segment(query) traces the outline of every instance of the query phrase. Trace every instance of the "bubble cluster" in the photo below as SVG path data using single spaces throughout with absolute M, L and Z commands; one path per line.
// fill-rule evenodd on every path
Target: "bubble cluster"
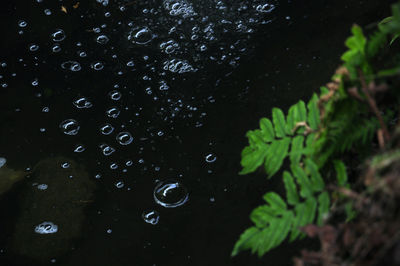
M 90 101 L 90 100 L 85 97 L 80 97 L 76 99 L 73 102 L 74 106 L 78 108 L 79 109 L 87 108 L 91 108 L 93 105 Z
M 34 227 L 34 232 L 40 234 L 53 234 L 58 232 L 58 226 L 52 222 L 45 221 L 38 225 Z
M 186 60 L 174 59 L 170 60 L 168 60 L 164 62 L 164 66 L 163 69 L 171 71 L 171 72 L 180 74 L 190 72 L 194 72 L 195 70 Z

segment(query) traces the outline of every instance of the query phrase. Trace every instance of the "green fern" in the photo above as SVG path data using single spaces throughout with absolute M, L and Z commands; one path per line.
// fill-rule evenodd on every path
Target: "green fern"
M 263 117 L 260 121 L 260 129 L 248 131 L 246 135 L 249 141 L 249 146 L 245 147 L 242 153 L 242 157 L 241 164 L 243 168 L 240 174 L 242 175 L 254 172 L 260 166 L 264 164 L 268 177 L 272 177 L 281 167 L 286 157 L 290 155 L 293 160 L 296 156 L 298 162 L 301 156 L 307 151 L 303 148 L 304 134 L 306 124 L 312 130 L 316 130 L 320 123 L 319 118 L 320 114 L 317 105 L 318 98 L 315 94 L 306 106 L 303 101 L 300 101 L 289 109 L 287 118 L 280 108 L 272 108 L 272 120 Z M 288 151 L 291 146 L 291 152 Z
M 307 224 L 314 223 L 321 225 L 324 218 L 329 212 L 330 204 L 329 194 L 323 190 L 325 186 L 316 164 L 311 159 L 305 160 L 305 167 L 303 168 L 296 164 L 291 166 L 291 173 L 286 171 L 282 174 L 286 192 L 286 200 L 288 204 L 276 192 L 269 192 L 264 195 L 264 199 L 267 204 L 260 206 L 253 210 L 250 217 L 254 225 L 243 232 L 233 249 L 232 256 L 237 255 L 240 251 L 249 249 L 260 256 L 279 245 L 288 237 L 290 242 L 305 236 L 299 229 Z

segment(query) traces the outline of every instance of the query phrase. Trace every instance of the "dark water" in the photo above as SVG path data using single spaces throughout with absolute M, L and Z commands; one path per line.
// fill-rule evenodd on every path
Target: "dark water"
M 6 0 L 1 5 L 0 82 L 0 157 L 7 158 L 7 167 L 26 171 L 27 178 L 1 199 L 0 265 L 289 265 L 292 256 L 311 241 L 284 245 L 260 259 L 247 253 L 230 258 L 232 247 L 242 231 L 250 225 L 248 215 L 253 208 L 262 203 L 261 197 L 267 190 L 280 189 L 279 177 L 268 182 L 262 173 L 245 176 L 238 176 L 241 149 L 246 145 L 245 131 L 256 127 L 260 117 L 268 115 L 273 106 L 285 108 L 300 99 L 306 99 L 322 84 L 327 81 L 338 64 L 344 41 L 353 23 L 367 25 L 388 15 L 390 1 L 211 1 L 156 0 L 152 1 L 81 1 L 16 1 Z M 173 199 L 154 198 L 153 192 L 161 183 L 173 179 L 169 187 L 176 191 Z M 35 226 L 51 218 L 58 227 L 58 233 L 36 236 L 34 232 Z M 37 192 L 42 179 L 49 189 Z M 62 183 L 77 179 L 81 180 L 70 186 Z M 109 126 L 100 131 L 107 123 L 115 129 L 108 135 Z M 163 206 L 173 203 L 180 206 L 168 209 Z M 145 220 L 142 214 L 150 214 L 150 219 Z

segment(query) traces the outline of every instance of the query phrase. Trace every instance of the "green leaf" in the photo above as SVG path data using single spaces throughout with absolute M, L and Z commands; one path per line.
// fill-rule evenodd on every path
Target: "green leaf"
M 298 136 L 294 137 L 291 144 L 290 159 L 291 163 L 294 164 L 299 164 L 301 157 L 304 152 L 303 144 L 304 142 L 304 136 Z
M 336 171 L 337 175 L 338 185 L 340 186 L 344 186 L 347 184 L 348 176 L 347 178 L 346 168 L 345 164 L 341 161 L 340 160 L 336 160 L 332 163 L 334 163 L 334 167 Z
M 267 192 L 263 197 L 266 202 L 269 203 L 270 207 L 275 210 L 279 212 L 282 211 L 286 211 L 287 207 L 286 203 L 285 202 L 277 193 L 273 192 Z
M 262 143 L 264 143 L 263 135 L 262 134 L 260 130 L 251 130 L 246 133 L 246 137 L 248 138 L 250 146 L 257 146 Z
M 322 225 L 325 215 L 329 214 L 330 204 L 329 194 L 325 191 L 318 196 L 318 212 L 317 225 Z
M 394 68 L 382 70 L 377 73 L 377 77 L 388 77 L 398 75 L 400 74 L 400 67 L 394 67 Z
M 265 161 L 265 169 L 268 175 L 268 178 L 272 177 L 280 168 L 282 165 L 284 160 L 288 153 L 289 145 L 291 141 L 291 139 L 287 137 L 283 138 L 284 139 L 274 141 L 269 147 L 268 153 L 267 153 Z
M 262 206 L 257 207 L 251 212 L 250 217 L 250 218 L 258 228 L 263 228 L 267 226 L 272 218 L 278 214 L 276 210 L 272 209 L 271 208 L 271 207 L 266 205 L 262 205 Z
M 249 227 L 251 228 L 246 229 L 241 235 L 239 239 L 236 243 L 231 254 L 231 256 L 236 256 L 240 251 L 252 248 L 259 241 L 260 237 L 260 231 L 258 228 L 254 227 Z
M 273 219 L 269 228 L 263 230 L 267 230 L 267 233 L 264 235 L 263 242 L 259 249 L 258 255 L 261 256 L 273 248 L 277 246 L 282 243 L 287 236 L 291 228 L 291 224 L 293 220 L 293 214 L 291 211 L 287 211 L 278 219 Z
M 260 166 L 263 164 L 266 154 L 267 156 L 268 146 L 265 144 L 261 144 L 255 149 L 253 149 L 253 148 L 249 146 L 245 147 L 243 151 L 242 150 L 242 155 L 241 164 L 243 168 L 239 173 L 241 175 L 247 174 L 253 172 Z
M 361 53 L 362 54 L 364 54 L 365 50 L 365 46 L 367 41 L 364 35 L 361 27 L 357 25 L 353 25 L 352 30 L 353 36 L 349 37 L 346 41 L 345 43 L 347 47 L 354 51 L 357 51 Z
M 314 192 L 318 192 L 323 190 L 325 186 L 325 184 L 319 172 L 318 167 L 311 159 L 307 159 L 305 160 L 306 168 L 310 174 L 310 179 L 312 186 L 312 188 Z
M 346 220 L 346 222 L 348 222 L 355 218 L 357 214 L 358 213 L 354 210 L 352 202 L 349 202 L 345 204 Z
M 301 233 L 300 229 L 299 228 L 311 223 L 312 223 L 315 217 L 317 205 L 317 202 L 314 197 L 310 197 L 303 203 L 296 205 L 295 210 L 295 215 L 294 219 L 292 223 L 292 228 L 291 235 L 289 241 L 291 242 L 298 238 Z
M 316 130 L 318 129 L 320 122 L 320 114 L 318 106 L 318 96 L 315 94 L 313 94 L 313 95 L 307 106 L 308 110 L 308 117 L 307 121 L 311 129 Z
M 298 122 L 306 122 L 307 118 L 307 112 L 304 101 L 299 101 L 298 103 L 290 107 L 287 118 L 287 124 L 286 131 L 291 135 L 293 134 L 293 130 Z M 298 133 L 302 133 L 304 132 L 304 128 L 298 129 Z
M 270 120 L 266 118 L 262 118 L 260 121 L 260 127 L 263 139 L 265 140 L 263 141 L 269 142 L 273 141 L 275 137 L 273 126 Z
M 300 196 L 304 197 L 302 198 L 307 198 L 313 195 L 313 191 L 311 182 L 302 168 L 296 165 L 291 165 L 291 169 L 293 174 L 296 179 L 296 180 L 300 187 Z
M 287 202 L 293 206 L 299 203 L 299 198 L 297 192 L 297 188 L 292 176 L 291 175 L 289 172 L 285 171 L 283 174 L 283 179 L 285 187 L 286 193 Z
M 285 117 L 281 109 L 277 108 L 273 108 L 272 111 L 272 115 L 273 121 L 275 128 L 276 137 L 281 138 L 283 138 L 286 134 L 286 126 Z

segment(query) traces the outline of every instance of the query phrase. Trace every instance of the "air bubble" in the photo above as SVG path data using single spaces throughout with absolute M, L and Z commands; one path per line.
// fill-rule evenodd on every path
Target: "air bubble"
M 73 119 L 68 119 L 61 122 L 59 126 L 61 130 L 62 130 L 64 134 L 69 135 L 77 135 L 79 131 L 80 127 L 77 121 Z
M 39 46 L 35 44 L 32 44 L 29 46 L 29 50 L 33 52 L 37 51 L 39 48 Z
M 97 71 L 99 71 L 103 69 L 104 68 L 104 64 L 102 62 L 96 61 L 98 62 L 94 62 L 91 64 L 91 68 Z
M 56 31 L 51 34 L 52 40 L 56 42 L 60 42 L 64 40 L 66 37 L 65 32 L 61 29 L 56 29 Z
M 78 108 L 79 109 L 87 108 L 91 108 L 93 106 L 91 102 L 85 97 L 81 97 L 79 98 L 78 98 L 73 102 L 74 106 Z
M 107 123 L 100 127 L 100 132 L 104 135 L 109 135 L 114 131 L 114 127 L 110 124 Z
M 112 154 L 114 151 L 115 153 L 115 149 L 107 144 L 103 144 L 99 145 L 99 146 L 102 151 L 103 155 L 108 156 Z
M 107 116 L 111 118 L 117 118 L 119 116 L 120 112 L 116 107 L 112 107 L 106 111 Z
M 77 153 L 81 153 L 85 151 L 85 147 L 82 145 L 76 145 L 74 149 L 74 152 Z
M 48 16 L 52 14 L 52 11 L 49 9 L 45 9 L 44 11 L 45 15 L 47 15 Z
M 48 186 L 47 184 L 39 184 L 38 186 L 37 184 L 37 189 L 40 190 L 45 190 L 49 187 Z
M 81 70 L 81 66 L 79 62 L 75 61 L 65 61 L 67 62 L 63 62 L 61 65 L 62 68 L 68 70 L 75 72 L 79 71 Z
M 217 158 L 214 154 L 211 153 L 209 154 L 205 157 L 205 159 L 207 163 L 211 163 L 215 162 Z
M 132 143 L 133 139 L 132 135 L 128 132 L 120 132 L 116 137 L 117 140 L 119 144 L 123 145 L 127 145 L 131 143 Z
M 34 232 L 40 234 L 52 234 L 57 232 L 58 230 L 58 226 L 55 224 L 51 222 L 43 222 L 35 227 Z
M 148 43 L 153 39 L 153 35 L 151 31 L 148 27 L 144 27 L 140 28 L 136 28 L 132 30 L 128 36 L 128 40 L 135 44 L 143 45 Z
M 124 182 L 123 181 L 119 181 L 115 183 L 115 186 L 119 189 L 123 188 L 124 186 Z
M 61 167 L 64 169 L 66 169 L 70 167 L 70 164 L 67 162 L 65 162 L 61 164 Z
M 61 51 L 62 50 L 60 45 L 58 44 L 54 44 L 52 48 L 52 51 L 55 53 L 57 53 Z
M 116 101 L 120 100 L 122 96 L 120 92 L 115 90 L 113 92 L 112 90 L 109 94 L 109 96 L 112 100 Z
M 158 212 L 156 211 L 146 211 L 142 213 L 142 217 L 145 222 L 150 224 L 154 225 L 158 224 L 160 216 Z
M 167 208 L 174 208 L 182 205 L 187 202 L 189 195 L 186 187 L 182 185 L 179 181 L 173 180 L 166 180 L 157 184 L 154 190 L 153 195 L 155 202 L 160 205 Z
M 24 28 L 28 25 L 26 21 L 22 20 L 21 19 L 18 23 L 18 26 L 22 28 Z
M 105 35 L 100 35 L 96 38 L 96 42 L 103 45 L 107 43 L 109 40 L 109 38 Z

